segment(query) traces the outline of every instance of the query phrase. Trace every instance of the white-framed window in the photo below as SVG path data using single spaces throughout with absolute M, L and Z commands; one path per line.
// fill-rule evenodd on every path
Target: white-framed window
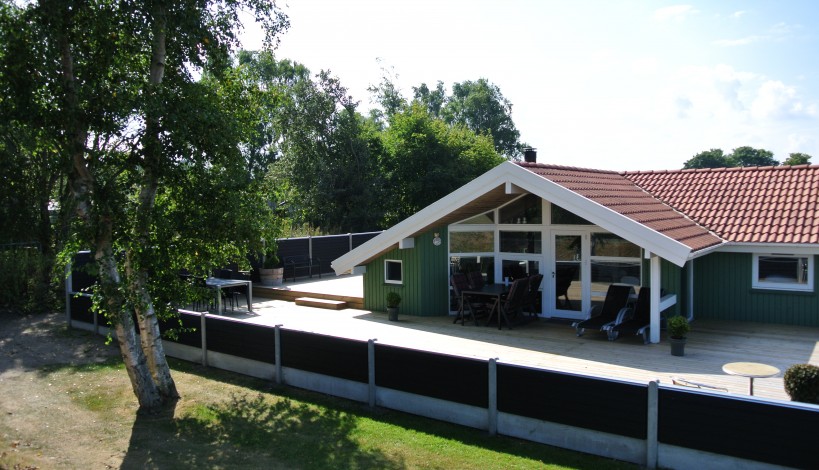
M 814 283 L 813 276 L 813 255 L 767 254 L 753 254 L 753 270 L 752 287 L 759 289 L 802 291 L 812 292 Z
M 401 260 L 385 260 L 384 268 L 385 276 L 385 283 L 392 284 L 403 284 L 403 269 Z

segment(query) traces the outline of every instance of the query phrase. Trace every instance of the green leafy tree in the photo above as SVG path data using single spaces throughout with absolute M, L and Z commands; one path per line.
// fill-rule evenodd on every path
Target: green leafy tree
M 376 229 L 383 217 L 380 204 L 381 176 L 373 150 L 378 151 L 379 142 L 377 135 L 380 129 L 374 122 L 364 119 L 357 111 L 357 104 L 338 80 L 325 70 L 312 79 L 298 80 L 289 87 L 279 110 L 278 127 L 282 136 L 281 146 L 282 156 L 273 168 L 273 177 L 278 181 L 287 181 L 278 191 L 278 199 L 283 203 L 294 223 L 320 228 L 327 232 L 346 232 Z
M 381 167 L 387 179 L 385 186 L 389 192 L 383 203 L 388 207 L 384 226 L 393 225 L 477 177 L 503 161 L 494 149 L 491 138 L 485 135 L 478 135 L 461 125 L 449 126 L 441 120 L 433 118 L 421 103 L 415 102 L 406 109 L 392 117 L 389 128 L 383 133 L 384 151 L 382 155 Z
M 743 146 L 737 148 L 727 157 L 730 164 L 727 166 L 736 167 L 765 166 L 776 166 L 780 163 L 773 158 L 773 153 L 770 151 L 762 149 L 756 149 L 749 146 Z
M 443 108 L 442 114 L 446 122 L 451 125 L 461 124 L 476 133 L 490 136 L 493 140 L 494 146 L 497 152 L 509 158 L 517 158 L 521 152 L 519 140 L 520 134 L 511 118 L 512 104 L 502 94 L 499 88 L 486 79 L 482 78 L 476 81 L 466 81 L 454 84 L 452 88 L 452 93 Z
M 684 163 L 683 169 L 717 168 L 722 168 L 731 166 L 728 158 L 726 157 L 721 149 L 711 149 L 699 153 Z
M 380 84 L 368 86 L 368 91 L 371 95 L 372 101 L 379 106 L 371 110 L 370 115 L 371 119 L 376 122 L 383 125 L 392 116 L 407 106 L 407 102 L 396 83 L 398 77 L 392 69 L 388 69 L 382 66 L 382 78 Z
M 424 105 L 431 116 L 437 118 L 441 118 L 442 111 L 447 99 L 443 81 L 438 81 L 434 90 L 430 90 L 424 82 L 418 87 L 413 87 L 414 100 L 418 101 Z
M 272 2 L 258 0 L 163 3 L 45 0 L 6 10 L 23 32 L 40 40 L 36 44 L 26 43 L 28 54 L 2 55 L 15 63 L 15 70 L 28 70 L 37 81 L 4 80 L 4 101 L 10 95 L 41 110 L 37 115 L 21 116 L 20 124 L 33 129 L 45 124 L 52 130 L 43 140 L 57 149 L 59 165 L 66 180 L 76 218 L 71 231 L 73 248 L 91 247 L 100 284 L 95 292 L 95 305 L 112 324 L 134 391 L 142 408 L 154 408 L 178 396 L 162 347 L 158 317 L 170 315 L 187 292 L 177 273 L 183 266 L 200 275 L 225 262 L 239 258 L 272 233 L 274 223 L 258 182 L 253 184 L 242 150 L 259 121 L 258 108 L 243 86 L 243 80 L 227 67 L 230 51 L 237 45 L 236 20 L 239 9 L 251 10 L 265 28 L 269 44 L 288 22 Z M 207 70 L 203 80 L 195 81 L 190 70 Z
M 783 165 L 788 165 L 792 166 L 810 164 L 811 156 L 804 153 L 800 153 L 790 153 L 788 159 L 782 162 Z

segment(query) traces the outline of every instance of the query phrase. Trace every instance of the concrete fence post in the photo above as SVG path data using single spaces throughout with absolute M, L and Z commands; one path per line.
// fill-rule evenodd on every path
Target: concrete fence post
M 658 381 L 651 381 L 648 383 L 647 416 L 646 455 L 646 469 L 656 469 L 658 461 Z
M 70 261 L 66 266 L 65 297 L 66 313 L 66 317 L 68 328 L 72 328 L 71 309 L 71 301 L 73 285 L 72 264 Z
M 201 339 L 202 361 L 202 365 L 208 367 L 207 348 L 206 320 L 207 315 L 205 312 L 200 312 L 200 319 Z
M 497 358 L 490 358 L 488 364 L 488 433 L 493 436 L 497 434 L 497 423 L 498 419 L 497 402 Z
M 283 382 L 282 362 L 281 345 L 281 324 L 276 324 L 274 331 L 274 346 L 275 350 L 274 354 L 275 368 L 276 383 L 280 386 Z
M 368 403 L 371 408 L 376 406 L 375 360 L 375 344 L 376 338 L 368 340 Z

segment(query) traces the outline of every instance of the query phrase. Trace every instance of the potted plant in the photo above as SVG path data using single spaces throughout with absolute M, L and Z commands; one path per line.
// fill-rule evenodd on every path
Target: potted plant
M 284 269 L 280 262 L 275 250 L 271 250 L 264 254 L 262 266 L 259 270 L 259 274 L 262 286 L 282 286 L 283 274 Z
M 398 293 L 394 292 L 390 292 L 386 294 L 387 310 L 390 321 L 398 321 L 398 308 L 401 301 L 401 297 Z
M 677 315 L 667 319 L 667 327 L 669 335 L 669 339 L 671 346 L 671 354 L 675 356 L 684 356 L 684 349 L 686 342 L 686 337 L 690 330 L 690 325 L 686 317 L 681 315 Z

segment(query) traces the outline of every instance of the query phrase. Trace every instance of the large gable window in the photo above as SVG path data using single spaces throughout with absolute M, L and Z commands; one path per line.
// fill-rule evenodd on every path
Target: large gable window
M 759 289 L 813 291 L 813 256 L 803 256 L 772 254 L 754 254 L 753 267 L 753 287 Z

